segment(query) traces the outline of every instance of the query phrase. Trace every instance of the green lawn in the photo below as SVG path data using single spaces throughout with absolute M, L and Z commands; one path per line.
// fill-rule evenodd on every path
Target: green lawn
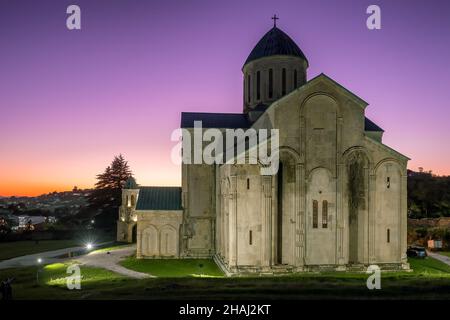
M 0 261 L 20 256 L 54 250 L 80 245 L 81 244 L 74 240 L 41 240 L 36 243 L 35 241 L 26 241 L 8 242 L 4 242 L 0 243 Z
M 81 290 L 68 290 L 65 285 L 65 264 L 55 264 L 47 266 L 40 272 L 40 282 L 36 283 L 36 267 L 18 269 L 0 270 L 0 280 L 13 275 L 16 279 L 13 286 L 15 299 L 199 299 L 311 299 L 450 299 L 450 267 L 432 258 L 422 259 L 409 259 L 414 272 L 382 273 L 381 290 L 368 290 L 366 286 L 367 275 L 362 273 L 308 273 L 278 277 L 246 277 L 232 278 L 220 277 L 220 273 L 210 260 L 137 260 L 129 258 L 123 264 L 129 264 L 136 270 L 158 274 L 162 278 L 134 279 L 126 278 L 105 270 L 81 266 L 82 279 Z M 195 277 L 200 274 L 216 277 L 210 278 Z
M 415 275 L 441 277 L 450 277 L 450 266 L 442 262 L 430 257 L 424 259 L 415 259 L 409 258 L 410 265 L 413 270 Z
M 13 286 L 13 298 L 18 300 L 25 299 L 41 300 L 42 299 L 87 299 L 93 292 L 96 295 L 101 295 L 102 289 L 112 287 L 116 288 L 120 287 L 120 282 L 125 279 L 117 274 L 103 269 L 80 266 L 81 276 L 81 290 L 68 290 L 66 277 L 70 275 L 66 272 L 68 265 L 61 263 L 56 263 L 42 267 L 31 267 L 0 270 L 0 279 L 5 279 L 10 277 L 14 277 Z
M 139 260 L 133 257 L 129 257 L 121 262 L 121 265 L 129 269 L 144 273 L 148 273 L 155 276 L 160 277 L 176 278 L 181 277 L 223 277 L 224 275 L 220 269 L 217 266 L 213 260 L 207 259 L 182 259 L 178 260 L 172 259 L 154 259 Z

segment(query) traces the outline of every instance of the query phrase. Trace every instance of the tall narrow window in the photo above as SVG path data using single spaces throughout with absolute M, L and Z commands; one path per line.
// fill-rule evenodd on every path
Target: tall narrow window
M 250 180 L 251 179 L 247 178 L 247 189 L 250 189 Z
M 387 243 L 390 243 L 390 229 L 387 229 Z
M 269 94 L 268 92 L 269 98 L 271 98 L 273 97 L 273 69 L 269 69 Z
M 284 67 L 282 70 L 282 95 L 285 95 L 286 93 L 286 70 Z
M 247 77 L 247 98 L 249 104 L 251 101 L 251 77 L 249 74 Z
M 322 207 L 322 228 L 327 228 L 328 222 L 328 204 L 327 200 L 323 200 Z
M 257 74 L 257 100 L 260 100 L 260 81 L 261 83 L 260 79 L 261 81 L 260 76 L 260 71 L 258 71 Z
M 253 241 L 252 236 L 252 230 L 250 230 L 249 233 L 249 245 L 252 245 L 252 239 Z
M 390 187 L 390 177 L 387 177 L 387 182 L 386 180 L 387 186 L 388 190 Z
M 297 70 L 294 70 L 294 74 L 293 79 L 294 87 L 295 89 L 299 86 L 298 85 Z
M 313 200 L 313 228 L 318 228 L 318 202 L 317 200 Z

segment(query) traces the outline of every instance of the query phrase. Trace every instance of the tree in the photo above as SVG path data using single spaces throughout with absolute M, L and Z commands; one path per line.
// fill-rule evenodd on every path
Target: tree
M 101 212 L 99 219 L 104 227 L 111 227 L 116 223 L 118 208 L 121 204 L 121 190 L 128 179 L 132 177 L 132 173 L 127 162 L 121 154 L 119 156 L 115 156 L 111 164 L 106 168 L 104 172 L 97 175 L 97 182 L 94 190 L 88 198 L 90 208 L 95 209 Z
M 411 218 L 427 218 L 446 217 L 450 216 L 450 176 L 440 176 L 434 175 L 429 171 L 425 171 L 423 170 L 416 172 L 409 170 L 408 173 L 408 208 Z

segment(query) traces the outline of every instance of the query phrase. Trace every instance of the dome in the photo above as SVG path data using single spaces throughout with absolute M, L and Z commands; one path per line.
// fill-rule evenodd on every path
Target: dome
M 296 43 L 285 33 L 281 30 L 275 26 L 266 33 L 256 45 L 251 52 L 244 64 L 245 65 L 252 61 L 265 57 L 276 55 L 281 55 L 294 56 L 299 57 L 303 59 L 308 63 L 307 59 Z
M 137 189 L 138 187 L 138 186 L 135 179 L 133 177 L 129 177 L 124 186 L 124 189 Z

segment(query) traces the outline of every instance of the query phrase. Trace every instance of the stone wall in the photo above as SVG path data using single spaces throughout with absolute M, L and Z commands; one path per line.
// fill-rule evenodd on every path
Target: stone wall
M 137 211 L 137 258 L 180 258 L 180 240 L 179 236 L 180 232 L 180 228 L 182 221 L 182 211 L 150 211 Z

